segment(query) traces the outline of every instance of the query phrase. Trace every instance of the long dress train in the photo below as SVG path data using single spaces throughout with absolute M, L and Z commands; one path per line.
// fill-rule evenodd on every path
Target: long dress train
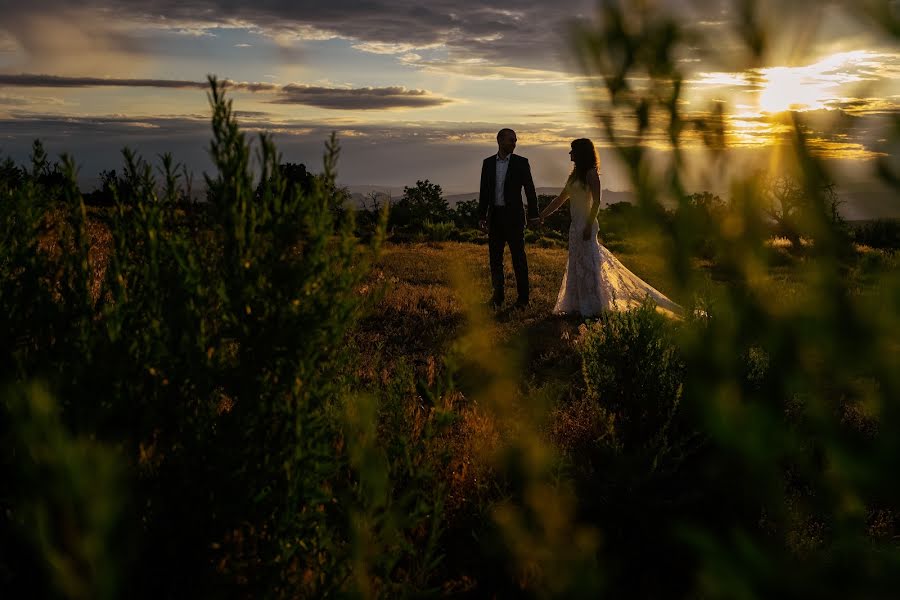
M 682 307 L 645 282 L 629 270 L 606 248 L 600 244 L 597 238 L 599 226 L 596 220 L 592 223 L 592 234 L 587 241 L 583 240 L 583 232 L 590 215 L 592 195 L 588 187 L 576 181 L 570 181 L 567 185 L 569 196 L 571 219 L 569 234 L 569 252 L 566 270 L 554 309 L 553 314 L 578 314 L 584 317 L 594 317 L 605 311 L 617 310 L 622 311 L 637 307 L 649 296 L 656 304 L 658 311 L 677 318 L 684 313 Z

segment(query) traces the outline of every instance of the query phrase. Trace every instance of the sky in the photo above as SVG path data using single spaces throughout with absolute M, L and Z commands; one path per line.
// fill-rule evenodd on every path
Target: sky
M 24 163 L 34 138 L 41 138 L 51 155 L 70 152 L 79 164 L 82 181 L 94 181 L 101 170 L 121 165 L 120 150 L 127 145 L 149 158 L 168 151 L 197 172 L 212 169 L 207 150 L 210 136 L 207 74 L 226 80 L 241 124 L 248 132 L 271 131 L 284 159 L 319 171 L 325 139 L 336 130 L 342 149 L 337 176 L 342 184 L 401 188 L 427 178 L 451 194 L 475 191 L 482 159 L 496 151 L 495 133 L 504 126 L 517 130 L 518 153 L 529 158 L 538 187 L 562 187 L 570 167 L 567 144 L 576 137 L 592 137 L 599 150 L 605 188 L 627 190 L 630 185 L 595 116 L 609 100 L 582 69 L 574 44 L 574 28 L 596 26 L 600 18 L 595 0 L 337 0 L 319 1 L 285 0 L 161 0 L 127 1 L 0 0 L 0 154 Z M 715 101 L 726 106 L 727 145 L 737 165 L 766 164 L 782 154 L 789 125 L 784 110 L 798 110 L 811 129 L 811 145 L 829 161 L 851 195 L 878 188 L 871 173 L 878 157 L 897 158 L 886 132 L 900 109 L 900 48 L 861 15 L 856 2 L 794 2 L 786 8 L 767 0 L 759 3 L 761 19 L 769 24 L 767 50 L 752 71 L 739 61 L 738 10 L 727 0 L 645 0 L 655 15 L 676 15 L 697 38 L 678 57 L 686 76 L 682 110 L 702 114 Z M 861 201 L 859 211 L 900 215 L 896 199 L 880 188 Z M 687 153 L 703 171 L 705 155 L 697 135 L 685 138 Z M 643 141 L 663 161 L 669 149 L 661 132 Z M 900 13 L 897 0 L 886 0 L 885 8 L 895 20 Z M 723 185 L 697 177 L 698 187 Z

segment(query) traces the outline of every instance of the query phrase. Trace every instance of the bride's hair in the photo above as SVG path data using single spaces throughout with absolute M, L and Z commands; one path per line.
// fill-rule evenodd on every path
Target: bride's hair
M 599 159 L 594 146 L 591 140 L 586 138 L 579 138 L 571 142 L 571 147 L 574 153 L 574 167 L 569 178 L 570 181 L 577 181 L 584 185 L 587 183 L 587 173 L 592 169 L 599 169 Z

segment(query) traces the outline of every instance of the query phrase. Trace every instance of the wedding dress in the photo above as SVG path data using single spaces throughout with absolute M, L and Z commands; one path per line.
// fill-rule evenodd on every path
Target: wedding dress
M 583 231 L 590 216 L 592 195 L 587 186 L 573 179 L 568 185 L 571 220 L 569 232 L 569 249 L 567 266 L 553 314 L 578 314 L 584 317 L 596 316 L 605 311 L 624 311 L 639 306 L 648 296 L 657 304 L 657 310 L 670 316 L 679 317 L 683 311 L 681 307 L 631 272 L 606 248 L 600 244 L 597 238 L 599 226 L 596 220 L 592 223 L 591 234 L 587 242 L 583 238 Z

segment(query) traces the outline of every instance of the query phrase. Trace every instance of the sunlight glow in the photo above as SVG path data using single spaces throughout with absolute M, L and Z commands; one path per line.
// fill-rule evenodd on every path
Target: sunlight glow
M 878 66 L 877 60 L 880 55 L 866 51 L 856 51 L 833 54 L 813 64 L 799 67 L 774 67 L 761 69 L 759 73 L 763 81 L 763 86 L 759 94 L 758 105 L 761 112 L 776 113 L 791 110 L 807 110 L 828 109 L 830 100 L 840 97 L 839 88 L 844 85 L 865 81 L 869 75 L 867 71 Z
M 789 110 L 812 110 L 825 108 L 825 101 L 831 97 L 829 90 L 833 89 L 834 84 L 819 81 L 796 72 L 798 69 L 779 67 L 768 70 L 766 83 L 759 96 L 759 106 L 761 110 L 770 113 L 776 113 Z

